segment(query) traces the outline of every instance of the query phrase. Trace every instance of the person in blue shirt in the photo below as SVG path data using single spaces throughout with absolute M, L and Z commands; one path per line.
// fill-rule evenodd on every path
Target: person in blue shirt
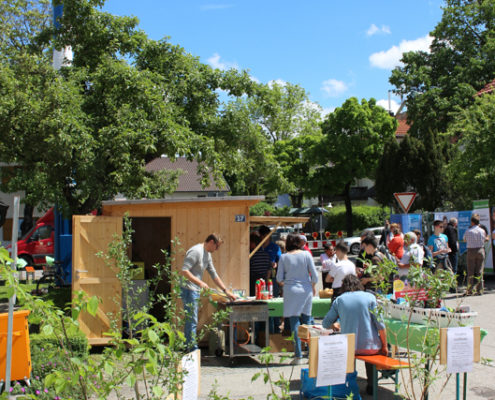
M 263 250 L 270 255 L 270 260 L 272 264 L 272 267 L 275 271 L 274 278 L 276 274 L 276 268 L 281 255 L 281 250 L 279 246 L 275 243 L 274 243 L 268 238 L 263 245 Z M 263 225 L 258 230 L 262 241 L 271 231 L 267 226 Z
M 386 331 L 384 323 L 376 314 L 376 299 L 374 295 L 364 291 L 364 288 L 357 276 L 350 274 L 344 277 L 341 288 L 342 294 L 333 301 L 330 310 L 323 319 L 322 326 L 327 329 L 331 328 L 345 334 L 355 333 L 355 354 L 364 355 L 388 354 Z M 373 390 L 373 368 L 371 364 L 366 363 L 367 382 L 367 386 L 366 390 L 369 395 Z M 336 323 L 339 319 L 340 323 Z
M 271 277 L 273 285 L 273 297 L 280 297 L 281 293 L 280 287 L 276 279 L 277 269 L 279 260 L 282 253 L 280 248 L 277 244 L 272 242 L 269 237 L 262 246 L 263 251 L 267 253 L 270 257 L 271 269 Z M 270 333 L 279 333 L 280 320 L 278 317 L 270 317 L 269 324 Z M 266 225 L 261 225 L 258 230 L 261 240 L 265 239 L 266 236 L 270 234 L 271 230 Z M 287 326 L 289 325 L 287 322 Z
M 448 244 L 448 237 L 443 233 L 444 227 L 443 221 L 439 220 L 435 220 L 433 224 L 434 230 L 434 234 L 430 236 L 427 243 L 428 247 L 432 253 L 433 258 L 437 268 L 450 269 L 450 263 L 448 260 L 448 255 L 451 251 Z

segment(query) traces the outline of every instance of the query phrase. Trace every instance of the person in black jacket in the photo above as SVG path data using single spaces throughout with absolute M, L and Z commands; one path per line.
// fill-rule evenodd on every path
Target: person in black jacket
M 448 255 L 452 268 L 453 272 L 457 275 L 458 257 L 458 232 L 457 225 L 458 227 L 458 222 L 456 218 L 450 218 L 446 228 L 445 227 L 444 233 L 448 239 L 448 244 L 451 250 L 451 251 Z

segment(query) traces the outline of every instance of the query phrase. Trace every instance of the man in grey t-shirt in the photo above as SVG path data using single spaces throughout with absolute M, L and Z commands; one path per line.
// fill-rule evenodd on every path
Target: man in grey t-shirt
M 196 332 L 198 317 L 198 305 L 201 289 L 209 289 L 208 284 L 202 280 L 204 272 L 206 269 L 216 284 L 230 299 L 235 300 L 236 296 L 231 293 L 217 274 L 212 261 L 211 253 L 217 250 L 223 242 L 221 238 L 215 234 L 210 234 L 203 243 L 198 244 L 192 247 L 187 251 L 182 268 L 182 275 L 187 279 L 181 290 L 181 296 L 185 312 L 186 312 L 185 333 L 186 341 L 190 351 L 197 349 Z

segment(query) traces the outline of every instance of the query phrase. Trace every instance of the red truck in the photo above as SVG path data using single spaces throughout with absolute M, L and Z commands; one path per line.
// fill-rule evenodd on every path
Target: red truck
M 45 256 L 52 256 L 53 258 L 55 245 L 54 242 L 55 231 L 53 206 L 42 217 L 38 219 L 34 227 L 21 239 L 17 243 L 17 248 L 18 258 L 24 259 L 28 265 L 38 265 L 46 263 Z

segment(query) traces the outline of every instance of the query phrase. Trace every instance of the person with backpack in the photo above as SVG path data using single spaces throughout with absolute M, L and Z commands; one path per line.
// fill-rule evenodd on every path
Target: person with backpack
M 378 243 L 376 237 L 366 236 L 362 242 L 365 254 L 363 258 L 363 269 L 360 273 L 360 281 L 366 291 L 373 291 L 376 289 L 376 285 L 371 275 L 369 266 L 377 265 L 383 261 L 385 257 L 377 248 Z
M 422 267 L 425 268 L 429 268 L 430 270 L 434 270 L 435 268 L 433 260 L 433 256 L 431 251 L 425 244 L 422 237 L 421 231 L 418 229 L 414 229 L 413 231 L 415 234 L 417 238 L 417 243 L 421 248 L 423 251 L 423 260 Z

